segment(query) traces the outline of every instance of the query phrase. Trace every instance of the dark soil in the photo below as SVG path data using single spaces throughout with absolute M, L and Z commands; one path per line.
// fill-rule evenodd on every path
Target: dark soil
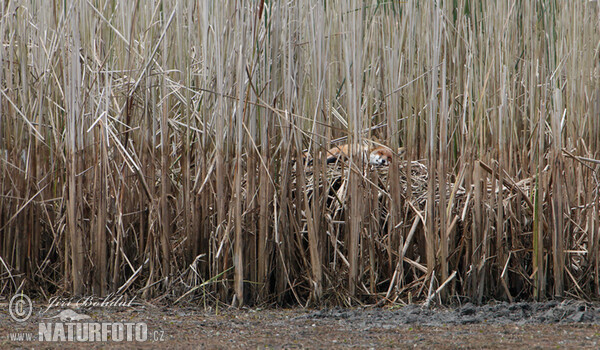
M 431 348 L 443 349 L 464 348 L 490 348 L 494 349 L 515 348 L 600 348 L 600 304 L 567 301 L 539 303 L 501 303 L 479 306 L 469 304 L 453 309 L 428 309 L 413 305 L 397 308 L 325 309 L 321 310 L 291 309 L 232 309 L 208 310 L 198 307 L 159 307 L 141 304 L 128 309 L 106 308 L 88 308 L 74 309 L 77 313 L 87 315 L 92 319 L 76 322 L 146 322 L 149 336 L 146 342 L 115 342 L 97 343 L 18 341 L 10 338 L 11 333 L 30 332 L 37 336 L 40 322 L 61 322 L 57 319 L 49 319 L 65 309 L 53 308 L 42 314 L 43 307 L 35 306 L 32 317 L 25 322 L 17 323 L 10 316 L 7 303 L 0 304 L 0 348 L 13 347 L 36 348 L 79 348 L 83 346 L 95 348 L 214 348 L 219 349 L 242 348 Z

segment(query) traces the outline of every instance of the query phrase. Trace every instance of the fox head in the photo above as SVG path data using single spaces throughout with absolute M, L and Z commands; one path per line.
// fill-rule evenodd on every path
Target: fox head
M 380 166 L 385 166 L 389 165 L 392 159 L 392 153 L 389 149 L 381 147 L 371 151 L 369 158 L 369 163 L 373 165 Z

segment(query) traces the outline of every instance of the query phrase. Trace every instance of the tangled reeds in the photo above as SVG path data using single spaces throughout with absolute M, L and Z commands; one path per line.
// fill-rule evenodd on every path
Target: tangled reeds
M 23 1 L 3 1 L 0 11 L 0 291 L 5 296 L 21 290 L 43 297 L 59 294 L 88 295 L 126 294 L 175 301 L 236 304 L 321 304 L 344 305 L 496 299 L 506 300 L 564 298 L 597 299 L 600 293 L 600 206 L 598 174 L 600 151 L 600 17 L 597 1 L 329 1 L 95 1 Z M 375 139 L 392 149 L 406 148 L 387 168 L 365 166 L 358 154 L 328 165 L 322 155 L 332 144 L 358 144 Z M 300 161 L 307 151 L 313 163 Z

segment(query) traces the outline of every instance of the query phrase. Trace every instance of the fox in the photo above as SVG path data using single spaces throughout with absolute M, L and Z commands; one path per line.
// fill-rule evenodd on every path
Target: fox
M 393 152 L 389 147 L 385 146 L 368 147 L 367 145 L 362 145 L 359 151 L 363 154 L 364 160 L 369 162 L 369 164 L 377 166 L 387 166 L 393 161 Z M 327 164 L 335 163 L 340 157 L 348 159 L 351 152 L 351 145 L 345 144 L 331 148 L 327 152 Z M 400 148 L 398 154 L 403 153 L 403 148 Z

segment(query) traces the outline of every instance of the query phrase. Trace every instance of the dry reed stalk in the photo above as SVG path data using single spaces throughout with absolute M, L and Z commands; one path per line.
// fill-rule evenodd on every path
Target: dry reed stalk
M 554 101 L 554 110 L 552 114 L 553 147 L 552 156 L 552 176 L 553 180 L 552 189 L 553 244 L 553 252 L 554 296 L 561 297 L 564 295 L 564 261 L 565 257 L 564 250 L 564 231 L 565 225 L 564 221 L 565 211 L 563 202 L 565 193 L 563 189 L 564 165 L 562 157 L 562 125 L 561 121 L 563 113 L 561 91 L 557 87 L 554 91 L 553 103 Z
M 78 53 L 81 48 L 79 38 L 79 23 L 75 15 L 71 22 L 71 34 L 74 41 L 69 58 L 65 57 L 64 62 L 69 65 L 65 68 L 69 77 L 66 97 L 69 103 L 67 109 L 68 118 L 67 123 L 68 136 L 66 145 L 68 177 L 68 199 L 67 203 L 71 265 L 71 273 L 69 279 L 72 283 L 72 290 L 75 295 L 82 295 L 84 291 L 84 258 L 83 233 L 80 227 L 81 223 L 81 203 L 78 193 L 83 190 L 80 177 L 76 177 L 83 169 L 81 156 L 82 136 L 78 127 L 81 122 L 80 102 L 81 92 L 79 88 L 82 84 L 81 68 L 79 64 Z M 75 13 L 79 10 L 75 8 Z
M 170 241 L 171 235 L 171 219 L 170 206 L 168 202 L 168 196 L 171 191 L 170 186 L 170 180 L 168 175 L 170 172 L 170 159 L 168 145 L 169 125 L 169 106 L 168 99 L 162 102 L 159 115 L 160 121 L 160 157 L 161 161 L 160 166 L 161 181 L 159 202 L 160 210 L 160 227 L 161 267 L 161 277 L 166 281 L 170 275 L 171 271 L 171 245 Z M 161 10 L 160 21 L 163 27 L 163 36 L 170 25 L 176 10 L 174 8 L 169 18 L 165 18 L 166 12 Z M 160 79 L 161 93 L 162 96 L 168 96 L 167 78 L 163 75 Z M 159 43 L 163 52 L 168 52 L 168 42 L 162 39 Z M 162 55 L 162 66 L 167 67 L 167 55 Z M 117 257 L 119 255 L 117 250 Z
M 97 166 L 95 177 L 95 195 L 97 207 L 97 212 L 95 230 L 93 234 L 94 244 L 94 263 L 97 269 L 97 273 L 93 280 L 93 289 L 98 295 L 103 296 L 107 294 L 107 273 L 108 269 L 107 262 L 107 236 L 106 234 L 108 197 L 107 184 L 109 158 L 108 155 L 108 134 L 106 129 L 108 124 L 107 117 L 109 105 L 108 98 L 111 92 L 110 82 L 103 94 L 104 110 L 100 123 L 99 141 L 100 152 L 96 153 L 99 155 L 96 162 Z
M 428 101 L 429 106 L 427 116 L 427 144 L 429 180 L 427 192 L 426 239 L 426 252 L 428 272 L 432 281 L 435 277 L 433 274 L 436 264 L 436 254 L 439 236 L 437 232 L 435 203 L 436 189 L 435 181 L 437 176 L 442 180 L 444 176 L 436 171 L 438 161 L 436 136 L 438 108 L 438 70 L 441 52 L 441 39 L 442 33 L 441 14 L 437 4 L 431 7 L 433 22 L 433 29 L 430 37 L 428 37 L 430 44 L 430 54 L 432 58 L 431 65 L 434 69 L 431 75 L 430 90 Z
M 349 100 L 348 105 L 348 139 L 352 149 L 349 161 L 349 177 L 350 199 L 348 203 L 349 209 L 348 253 L 349 261 L 349 275 L 348 288 L 350 296 L 356 296 L 356 288 L 359 282 L 359 252 L 360 244 L 359 240 L 362 229 L 362 204 L 360 188 L 361 184 L 361 176 L 357 171 L 353 171 L 353 167 L 362 168 L 363 162 L 359 147 L 362 143 L 360 105 L 362 87 L 361 83 L 362 67 L 361 61 L 363 33 L 361 20 L 364 8 L 358 6 L 357 1 L 351 1 L 348 7 L 341 7 L 341 12 L 347 16 L 346 33 L 343 44 L 346 73 L 346 92 Z
M 235 222 L 235 230 L 233 263 L 235 272 L 234 279 L 234 287 L 236 300 L 235 304 L 239 306 L 244 305 L 244 265 L 243 248 L 242 221 L 242 201 L 243 201 L 241 189 L 242 173 L 242 146 L 244 142 L 243 136 L 244 120 L 246 107 L 243 101 L 247 100 L 247 90 L 244 85 L 245 80 L 241 77 L 245 76 L 245 70 L 246 60 L 244 56 L 245 38 L 243 37 L 245 30 L 245 16 L 241 11 L 237 13 L 236 23 L 237 27 L 236 33 L 236 37 L 239 48 L 237 60 L 237 71 L 238 83 L 237 90 L 238 96 L 236 108 L 236 132 L 235 145 L 236 143 L 234 173 L 235 171 L 234 184 L 235 191 L 234 193 L 235 205 L 233 214 Z M 239 2 L 237 6 L 242 6 Z M 249 195 L 254 194 L 251 191 Z M 243 98 L 246 94 L 246 99 Z
M 496 188 L 501 189 L 503 185 L 504 173 L 504 169 L 506 169 L 505 154 L 505 127 L 504 122 L 508 110 L 507 81 L 507 67 L 503 64 L 502 69 L 500 85 L 501 103 L 498 114 L 498 138 L 497 149 L 498 155 L 497 180 L 494 186 Z M 504 204 L 504 200 L 503 191 L 498 190 L 495 197 L 496 209 L 495 227 L 496 231 L 496 241 L 495 250 L 498 261 L 497 266 L 505 266 L 507 262 L 505 255 L 508 240 L 505 229 Z M 512 296 L 506 282 L 507 277 L 503 272 L 499 279 L 505 293 L 509 300 L 513 300 Z
M 197 228 L 194 229 L 195 205 L 195 200 L 191 194 L 192 190 L 191 167 L 191 154 L 192 132 L 191 128 L 192 124 L 192 107 L 191 90 L 185 89 L 183 96 L 183 114 L 185 122 L 185 129 L 181 136 L 180 140 L 182 151 L 180 159 L 182 190 L 182 201 L 181 205 L 183 217 L 183 235 L 188 239 L 186 246 L 186 261 L 193 262 L 198 253 L 198 244 L 199 240 Z M 186 48 L 192 40 L 190 26 L 184 34 L 185 22 L 191 22 L 191 11 L 186 11 L 183 1 L 176 4 L 176 16 L 175 21 L 176 39 L 178 55 L 177 64 L 181 73 L 179 77 L 179 84 L 182 86 L 191 86 L 192 81 L 191 76 L 190 55 L 186 52 Z
M 271 211 L 270 206 L 272 195 L 272 184 L 269 176 L 269 172 L 271 168 L 270 153 L 270 149 L 268 141 L 269 129 L 269 124 L 266 110 L 262 115 L 260 122 L 261 158 L 263 166 L 260 166 L 259 177 L 259 195 L 258 199 L 260 204 L 258 228 L 257 251 L 257 281 L 259 285 L 259 300 L 262 301 L 266 299 L 268 288 L 268 283 L 267 278 L 268 274 L 270 250 L 269 248 L 270 226 L 269 224 Z
M 449 245 L 448 238 L 449 223 L 447 218 L 450 215 L 446 197 L 446 174 L 448 173 L 446 163 L 448 156 L 447 148 L 448 138 L 448 107 L 446 73 L 447 65 L 445 58 L 442 64 L 442 68 L 440 80 L 441 85 L 441 98 L 439 118 L 440 122 L 440 133 L 438 151 L 439 153 L 437 175 L 438 173 L 439 199 L 439 211 L 438 209 L 439 219 L 439 262 L 441 266 L 441 281 L 447 281 L 449 276 L 448 273 L 448 253 Z M 442 298 L 445 300 L 448 293 L 448 289 L 443 289 Z
M 483 224 L 484 219 L 482 209 L 477 203 L 483 203 L 483 190 L 484 180 L 482 177 L 481 166 L 476 161 L 473 170 L 474 193 L 473 196 L 474 201 L 473 224 L 473 228 L 471 241 L 470 278 L 470 293 L 477 303 L 481 302 L 483 290 L 481 289 L 484 285 L 482 275 L 483 277 L 483 271 L 485 256 L 483 252 L 485 243 L 483 239 L 484 235 L 483 234 L 484 229 Z

